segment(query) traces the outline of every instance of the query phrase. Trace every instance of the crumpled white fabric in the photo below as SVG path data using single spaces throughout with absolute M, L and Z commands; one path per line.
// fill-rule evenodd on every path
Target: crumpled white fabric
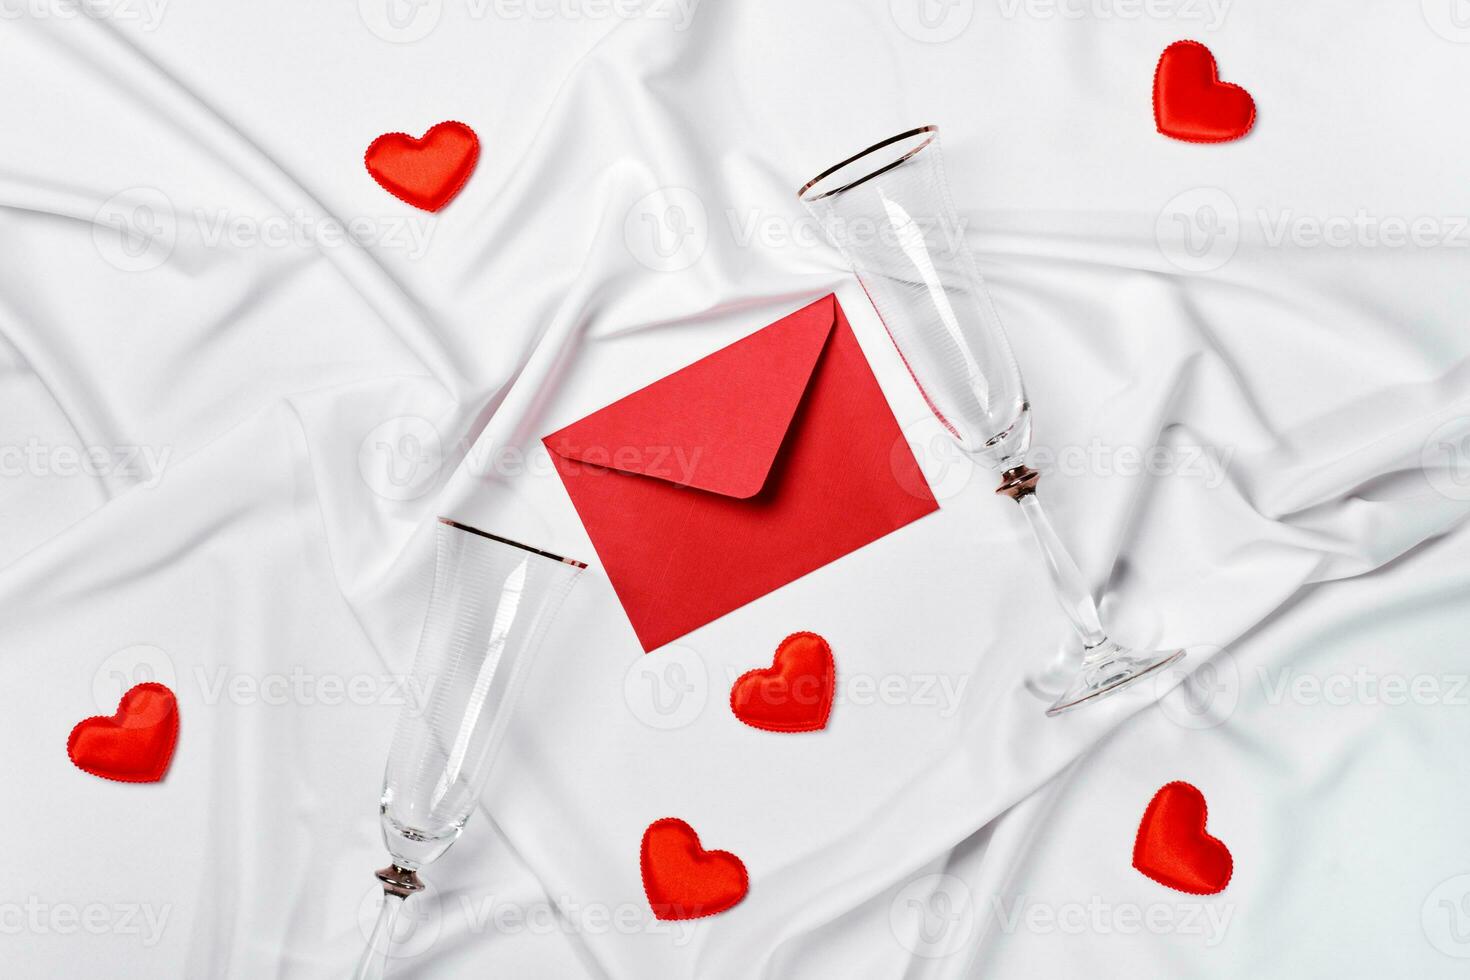
M 1469 41 L 1437 2 L 1351 11 L 1330 4 L 973 2 L 524 4 L 437 0 L 416 4 L 237 5 L 9 3 L 0 30 L 0 247 L 0 463 L 0 713 L 8 740 L 0 926 L 13 976 L 346 976 L 361 949 L 382 863 L 375 795 L 426 597 L 432 518 L 441 514 L 591 561 L 531 676 L 483 807 L 417 898 L 390 975 L 424 977 L 799 977 L 1455 975 L 1470 950 L 1470 864 L 1457 820 L 1468 800 L 1449 763 L 1464 743 L 1470 345 L 1461 160 L 1470 138 L 1457 120 Z M 641 653 L 538 437 L 835 289 L 943 504 L 941 511 L 645 657 Z M 1019 514 L 945 445 L 856 284 L 798 208 L 796 185 L 875 139 L 929 122 L 940 124 L 955 198 L 1024 372 L 1048 469 L 1041 489 L 1121 642 L 1190 648 L 1189 671 L 1050 722 L 1024 680 L 1067 640 Z M 80 775 L 63 754 L 70 727 L 149 675 L 178 692 L 183 726 L 171 773 L 160 786 L 123 786 Z M 839 662 L 840 698 L 824 734 L 786 738 L 737 725 L 725 706 L 729 682 L 798 628 L 824 634 Z M 1200 900 L 1163 890 L 1128 867 L 1138 817 L 1154 789 L 1175 777 L 1200 785 L 1237 868 L 1225 894 Z M 733 911 L 698 923 L 660 924 L 647 913 L 636 862 L 643 827 L 676 815 L 749 866 L 751 894 Z M 1203 40 L 1260 105 L 1255 132 L 1235 145 L 1189 146 L 1154 134 L 1148 92 L 1157 53 L 1181 36 Z M 467 121 L 484 145 L 479 169 L 448 209 L 428 216 L 387 197 L 361 167 L 373 136 Z

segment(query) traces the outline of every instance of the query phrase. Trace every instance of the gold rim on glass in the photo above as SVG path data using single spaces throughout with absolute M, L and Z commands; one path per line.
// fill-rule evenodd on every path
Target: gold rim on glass
M 827 169 L 801 187 L 797 194 L 798 198 L 807 203 L 818 201 L 850 190 L 897 167 L 937 140 L 938 126 L 930 125 L 916 128 L 891 137 L 871 146 Z M 924 134 L 931 134 L 915 147 L 896 159 L 844 185 L 808 198 L 807 193 L 819 183 L 850 165 L 876 152 L 903 141 Z
M 466 525 L 446 517 L 440 517 L 439 522 L 447 526 L 492 540 L 582 569 L 588 568 L 586 563 L 543 550 Z

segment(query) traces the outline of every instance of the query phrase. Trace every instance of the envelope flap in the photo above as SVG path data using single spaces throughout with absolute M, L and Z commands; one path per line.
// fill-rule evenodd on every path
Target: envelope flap
M 549 449 L 566 458 L 738 498 L 754 497 L 763 486 L 825 346 L 835 320 L 835 297 L 830 295 L 544 438 Z

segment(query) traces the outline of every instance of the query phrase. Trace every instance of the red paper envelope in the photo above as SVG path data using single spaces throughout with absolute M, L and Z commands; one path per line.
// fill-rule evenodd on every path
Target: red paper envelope
M 645 651 L 654 649 L 919 518 L 938 507 L 835 297 L 830 295 L 543 439 Z

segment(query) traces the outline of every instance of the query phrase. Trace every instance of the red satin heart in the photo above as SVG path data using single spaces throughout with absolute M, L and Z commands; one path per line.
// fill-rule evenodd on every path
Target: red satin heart
M 747 725 L 772 732 L 794 733 L 821 730 L 826 726 L 835 693 L 835 663 L 827 642 L 815 633 L 799 632 L 786 637 L 777 649 L 772 667 L 749 671 L 737 679 L 731 690 L 731 708 L 738 719 Z
M 1216 894 L 1225 888 L 1233 875 L 1233 859 L 1229 850 L 1221 841 L 1206 832 L 1207 808 L 1203 794 L 1188 782 L 1176 781 L 1165 785 L 1155 794 L 1145 811 L 1135 841 L 1132 865 L 1146 876 L 1159 883 L 1182 892 L 1200 895 Z
M 172 691 L 162 684 L 150 682 L 136 685 L 123 694 L 115 715 L 90 717 L 78 723 L 70 733 L 67 749 L 72 762 L 85 772 L 111 780 L 138 783 L 160 781 L 168 770 L 177 739 L 179 720 L 177 701 Z
M 1157 130 L 1163 135 L 1188 142 L 1209 143 L 1230 141 L 1243 137 L 1254 125 L 1256 110 L 1254 100 L 1245 89 L 1237 85 L 1219 81 L 1216 59 L 1205 45 L 1191 40 L 1181 40 L 1164 49 L 1156 68 L 1153 99 Z
M 365 159 L 367 170 L 385 190 L 407 203 L 426 211 L 437 212 L 457 195 L 475 168 L 479 153 L 479 143 L 476 133 L 468 126 L 458 121 L 445 121 L 430 128 L 420 140 L 403 133 L 388 133 L 376 138 L 367 149 Z
M 748 891 L 749 880 L 744 864 L 730 851 L 704 851 L 695 832 L 685 821 L 675 818 L 662 818 L 649 826 L 642 837 L 640 862 L 645 893 L 656 918 L 663 920 L 685 920 L 715 915 L 730 908 L 742 900 Z

